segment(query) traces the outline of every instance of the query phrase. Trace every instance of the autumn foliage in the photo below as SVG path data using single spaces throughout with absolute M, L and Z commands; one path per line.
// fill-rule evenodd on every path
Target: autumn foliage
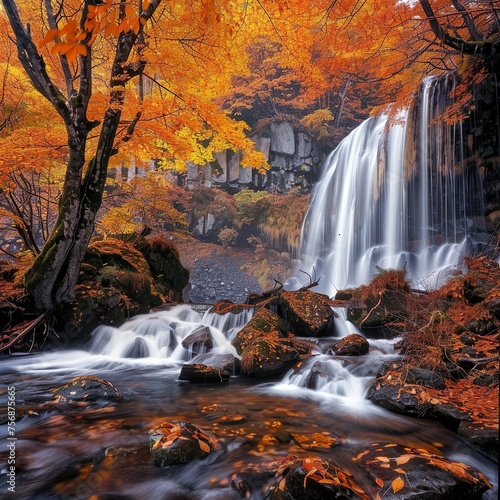
M 225 2 L 206 0 L 179 3 L 168 0 L 82 2 L 78 0 L 44 1 L 42 6 L 29 0 L 4 0 L 0 18 L 0 86 L 0 184 L 2 203 L 13 226 L 21 227 L 19 210 L 11 206 L 25 179 L 32 179 L 56 168 L 65 170 L 59 187 L 60 201 L 54 218 L 54 207 L 46 202 L 48 187 L 35 192 L 38 220 L 33 244 L 22 227 L 20 237 L 36 258 L 24 282 L 41 310 L 72 300 L 80 264 L 97 222 L 109 168 L 149 163 L 153 158 L 160 169 L 184 170 L 187 164 L 202 166 L 213 161 L 217 152 L 230 150 L 243 152 L 243 165 L 261 171 L 268 167 L 263 155 L 254 148 L 249 126 L 258 127 L 261 120 L 288 118 L 330 147 L 365 117 L 393 100 L 403 103 L 424 75 L 462 67 L 469 57 L 478 61 L 482 71 L 494 71 L 498 64 L 499 16 L 493 2 L 469 3 L 421 0 L 417 2 L 369 0 L 362 2 L 321 0 L 307 5 L 296 0 Z M 132 225 L 130 214 L 138 209 L 155 217 L 153 208 L 139 207 L 130 195 L 121 208 L 111 203 L 114 212 L 101 218 L 102 229 L 121 216 Z M 159 207 L 169 227 L 185 224 L 175 208 Z

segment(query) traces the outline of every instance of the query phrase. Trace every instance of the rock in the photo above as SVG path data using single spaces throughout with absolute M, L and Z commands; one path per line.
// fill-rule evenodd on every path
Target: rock
M 411 289 L 405 279 L 404 271 L 394 270 L 380 270 L 379 274 L 372 279 L 368 285 L 362 285 L 354 291 L 353 298 L 347 309 L 347 319 L 353 322 L 360 327 L 377 327 L 382 326 L 397 318 L 402 318 L 406 317 L 406 309 L 407 299 Z
M 171 422 L 164 422 L 149 431 L 150 449 L 154 462 L 160 466 L 165 466 L 174 464 L 183 463 L 205 458 L 211 453 L 218 449 L 216 442 L 210 437 L 202 432 L 199 428 L 185 421 L 173 421 Z
M 361 335 L 357 334 L 350 334 L 343 338 L 337 343 L 332 346 L 331 348 L 334 354 L 341 356 L 357 356 L 367 354 L 369 351 L 369 344 L 367 340 Z
M 437 389 L 444 389 L 446 386 L 442 377 L 437 373 L 430 370 L 425 369 L 417 367 L 411 367 L 407 370 L 406 379 L 406 384 L 415 384 L 420 385 L 426 387 Z
M 201 364 L 184 364 L 181 369 L 178 379 L 192 382 L 203 383 L 215 383 L 228 382 L 230 377 L 229 371 L 227 371 Z
M 268 309 L 264 308 L 260 308 L 254 315 L 244 328 L 240 330 L 231 344 L 236 348 L 237 352 L 241 355 L 246 348 L 257 339 L 263 337 L 267 334 L 275 331 L 279 337 L 287 338 L 292 335 L 293 329 L 290 324 Z
M 312 345 L 297 338 L 291 332 L 292 328 L 287 322 L 268 309 L 260 308 L 246 326 L 238 332 L 232 343 L 241 357 L 241 373 L 260 378 L 274 377 L 282 374 L 297 362 L 310 356 Z
M 123 398 L 120 392 L 109 382 L 93 376 L 80 376 L 73 379 L 65 385 L 54 390 L 54 400 L 58 403 L 78 403 L 76 402 L 93 403 L 101 400 L 108 401 L 117 401 Z
M 430 418 L 438 420 L 445 425 L 456 431 L 461 422 L 470 419 L 468 413 L 461 411 L 458 407 L 451 403 L 444 402 L 437 398 L 428 397 L 424 389 L 419 385 L 408 385 L 386 380 L 389 375 L 376 379 L 371 385 L 367 394 L 367 398 L 379 406 L 393 412 L 414 417 L 426 418 Z
M 226 371 L 231 375 L 237 375 L 240 371 L 241 366 L 240 364 L 240 360 L 230 353 L 220 354 L 209 352 L 210 353 L 199 354 L 192 358 L 190 362 L 192 364 L 201 364 L 221 370 Z
M 441 499 L 466 500 L 481 499 L 484 492 L 492 487 L 482 473 L 463 463 L 451 461 L 443 456 L 437 455 L 423 449 L 416 449 L 394 443 L 373 443 L 353 459 L 367 474 L 371 479 L 376 492 L 377 498 L 396 499 L 425 498 L 435 500 Z
M 193 355 L 202 354 L 213 348 L 213 338 L 209 327 L 205 326 L 200 326 L 183 340 L 182 341 L 182 346 L 186 349 Z
M 295 151 L 295 141 L 293 128 L 289 122 L 285 121 L 283 122 L 272 122 L 271 127 L 271 137 L 270 150 L 273 152 L 292 156 Z
M 354 499 L 364 499 L 368 500 L 369 496 L 349 472 L 343 470 L 331 459 L 314 456 L 301 459 L 293 455 L 289 455 L 278 463 L 277 477 L 281 476 L 281 480 L 270 496 L 271 500 L 315 500 L 331 498 Z
M 133 245 L 141 252 L 149 266 L 153 278 L 156 291 L 162 296 L 171 301 L 182 301 L 182 291 L 188 283 L 189 279 L 189 272 L 181 263 L 177 249 L 169 242 L 159 235 L 153 238 L 137 242 Z
M 490 457 L 498 463 L 499 451 L 499 440 L 498 427 L 487 427 L 480 423 L 475 423 L 464 420 L 462 420 L 458 428 L 458 436 L 460 437 L 477 449 Z
M 293 326 L 295 333 L 299 336 L 331 336 L 333 333 L 333 322 L 334 314 L 331 305 L 330 299 L 326 296 L 307 289 L 303 290 L 289 292 L 287 291 L 281 293 L 281 302 L 286 312 L 287 321 Z

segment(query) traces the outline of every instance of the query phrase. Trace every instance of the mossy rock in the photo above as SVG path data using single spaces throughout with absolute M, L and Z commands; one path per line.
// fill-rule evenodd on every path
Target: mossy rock
M 154 238 L 135 243 L 148 264 L 154 281 L 154 285 L 158 293 L 172 301 L 182 301 L 182 292 L 188 283 L 189 279 L 189 271 L 182 266 L 177 249 L 169 242 L 161 237 L 154 237 Z
M 287 321 L 292 325 L 297 335 L 302 336 L 327 336 L 332 335 L 334 313 L 333 313 L 331 300 L 325 295 L 307 289 L 298 291 L 286 292 L 282 292 L 281 297 L 282 306 L 285 311 Z
M 259 378 L 271 378 L 276 377 L 284 373 L 301 359 L 300 353 L 295 347 L 293 340 L 282 339 L 277 335 L 267 334 L 265 337 L 258 339 L 246 348 L 242 353 L 241 368 L 242 373 L 249 376 Z
M 332 350 L 336 355 L 341 356 L 355 356 L 364 355 L 369 352 L 369 344 L 367 340 L 361 335 L 357 334 L 350 334 L 342 338 L 339 342 L 332 346 Z
M 243 329 L 238 332 L 237 336 L 233 339 L 232 344 L 240 355 L 250 345 L 260 338 L 264 337 L 272 332 L 281 337 L 286 338 L 292 335 L 293 328 L 287 322 L 271 311 L 261 307 Z
M 380 270 L 378 275 L 373 278 L 368 285 L 362 285 L 354 291 L 352 302 L 348 307 L 348 320 L 361 327 L 377 327 L 382 326 L 396 319 L 404 318 L 407 314 L 406 310 L 407 302 L 411 290 L 409 285 L 405 278 L 405 272 L 401 270 Z

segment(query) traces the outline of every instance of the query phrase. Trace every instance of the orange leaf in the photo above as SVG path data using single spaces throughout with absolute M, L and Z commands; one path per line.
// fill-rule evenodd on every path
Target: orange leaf
M 209 445 L 203 441 L 202 440 L 198 440 L 199 445 L 201 450 L 207 453 L 210 453 L 211 449 Z
M 408 462 L 412 457 L 412 455 L 403 455 L 401 456 L 396 458 L 395 460 L 397 465 L 402 465 Z
M 46 44 L 52 42 L 55 38 L 59 36 L 59 29 L 54 29 L 56 28 L 52 29 L 51 29 L 48 31 L 43 39 L 42 44 Z
M 382 479 L 378 478 L 375 479 L 375 480 L 378 486 L 381 488 L 384 486 L 384 481 Z
M 394 493 L 396 493 L 402 489 L 405 485 L 403 480 L 401 477 L 397 477 L 392 483 L 391 485 Z

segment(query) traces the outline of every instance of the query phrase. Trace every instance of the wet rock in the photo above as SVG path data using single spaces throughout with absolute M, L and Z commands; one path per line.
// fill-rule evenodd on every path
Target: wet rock
M 357 334 L 350 334 L 343 338 L 337 343 L 331 346 L 333 353 L 340 356 L 357 356 L 367 354 L 369 351 L 369 344 L 367 340 L 361 335 Z
M 239 331 L 232 343 L 241 357 L 241 373 L 260 378 L 268 378 L 277 376 L 282 374 L 297 362 L 310 356 L 313 345 L 298 339 L 294 336 L 288 323 L 268 309 L 260 308 L 246 326 Z
M 295 333 L 299 336 L 331 336 L 333 332 L 333 322 L 334 314 L 331 300 L 325 295 L 306 289 L 292 292 L 281 292 L 281 301 L 286 312 L 287 321 L 293 326 Z
M 435 397 L 429 397 L 422 386 L 398 383 L 387 380 L 391 375 L 377 379 L 371 384 L 366 397 L 379 406 L 395 413 L 416 417 L 427 418 L 431 418 L 439 421 L 450 428 L 456 431 L 461 422 L 470 419 L 468 413 L 462 411 L 453 404 L 448 402 L 442 401 Z
M 411 384 L 415 384 L 420 385 L 426 387 L 437 389 L 444 389 L 446 386 L 442 377 L 437 373 L 432 371 L 417 367 L 411 367 L 407 370 L 406 379 L 406 383 Z
M 499 457 L 499 440 L 498 427 L 488 427 L 478 422 L 475 423 L 464 420 L 460 423 L 458 430 L 458 435 L 474 447 L 487 455 L 497 462 Z
M 182 341 L 182 346 L 189 351 L 194 355 L 206 353 L 209 350 L 213 348 L 213 338 L 209 327 L 204 326 L 200 326 L 183 340 Z
M 163 423 L 149 431 L 150 449 L 154 462 L 161 466 L 183 463 L 205 458 L 211 453 L 218 449 L 216 442 L 198 428 L 188 422 L 182 421 L 163 422 Z
M 333 460 L 316 456 L 300 459 L 294 455 L 290 455 L 278 463 L 278 471 L 277 475 L 281 478 L 279 483 L 270 496 L 271 500 L 314 500 L 331 498 L 354 499 L 361 499 L 368 500 L 368 495 L 349 472 L 341 469 Z
M 302 434 L 292 433 L 291 435 L 293 439 L 302 449 L 310 451 L 319 451 L 331 449 L 339 444 L 344 443 L 346 439 L 334 435 L 330 432 L 320 432 L 322 433 Z
M 433 500 L 443 499 L 466 500 L 481 499 L 484 492 L 492 487 L 482 473 L 465 464 L 452 461 L 446 458 L 423 449 L 416 449 L 393 443 L 372 443 L 354 458 L 355 462 L 363 468 L 372 480 L 376 492 L 373 496 L 386 499 L 402 499 L 419 498 Z
M 241 366 L 240 360 L 233 355 L 228 353 L 224 354 L 217 354 L 212 352 L 208 352 L 210 353 L 199 354 L 192 358 L 190 362 L 192 364 L 201 364 L 221 370 L 226 371 L 232 376 L 239 374 Z
M 54 390 L 54 400 L 58 403 L 74 403 L 78 402 L 91 403 L 102 400 L 107 401 L 117 401 L 123 398 L 120 392 L 109 382 L 99 378 L 91 376 L 81 376 L 73 379 L 65 385 Z
M 229 372 L 221 369 L 201 364 L 184 364 L 181 369 L 178 379 L 198 383 L 215 383 L 228 382 L 230 377 Z
M 135 359 L 144 358 L 149 356 L 149 349 L 144 338 L 138 336 L 128 347 L 124 353 L 122 357 Z

